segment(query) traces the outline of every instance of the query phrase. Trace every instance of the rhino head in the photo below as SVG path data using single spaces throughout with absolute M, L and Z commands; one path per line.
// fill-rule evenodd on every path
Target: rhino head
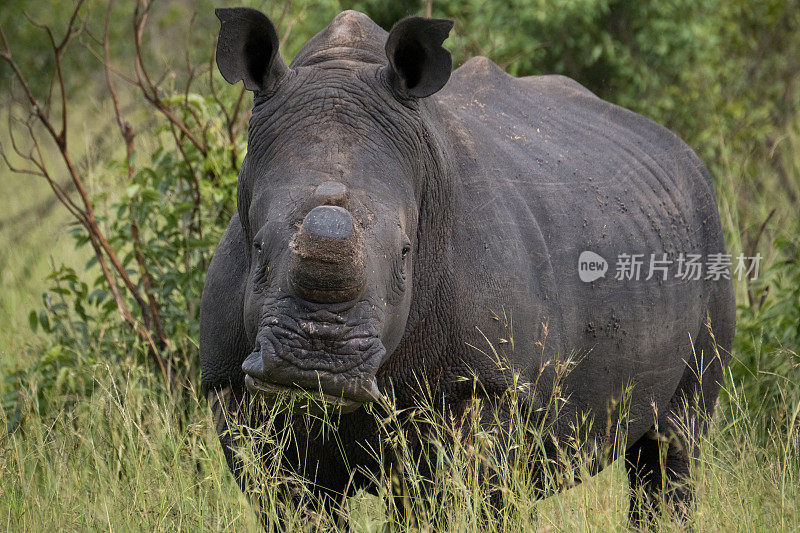
M 246 237 L 252 244 L 248 252 L 249 273 L 244 304 L 245 331 L 254 349 L 241 366 L 250 391 L 267 394 L 287 389 L 321 391 L 326 399 L 346 412 L 380 397 L 377 377 L 380 367 L 397 348 L 406 330 L 412 302 L 414 262 L 422 252 L 418 236 L 425 198 L 441 155 L 427 125 L 425 98 L 442 88 L 450 77 L 451 57 L 441 45 L 452 27 L 452 21 L 409 17 L 399 22 L 388 34 L 363 14 L 350 11 L 340 14 L 331 25 L 306 44 L 289 67 L 280 56 L 276 30 L 267 16 L 251 8 L 217 9 L 221 25 L 217 48 L 217 64 L 224 78 L 254 92 L 254 107 L 249 125 L 248 151 L 238 179 L 238 212 Z

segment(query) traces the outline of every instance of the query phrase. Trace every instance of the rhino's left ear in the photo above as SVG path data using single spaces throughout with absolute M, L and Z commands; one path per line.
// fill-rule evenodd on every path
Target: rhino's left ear
M 221 74 L 232 85 L 243 79 L 245 89 L 252 91 L 260 91 L 270 88 L 289 71 L 278 50 L 279 44 L 276 29 L 267 16 L 257 10 L 249 8 L 219 8 L 214 11 L 221 23 L 217 46 L 216 61 Z
M 388 37 L 385 49 L 389 62 L 387 69 L 390 81 L 400 94 L 421 98 L 429 96 L 440 90 L 449 79 L 452 66 L 451 53 L 442 47 L 443 41 L 447 38 L 454 23 L 448 19 L 433 19 L 411 16 L 398 21 L 392 29 Z

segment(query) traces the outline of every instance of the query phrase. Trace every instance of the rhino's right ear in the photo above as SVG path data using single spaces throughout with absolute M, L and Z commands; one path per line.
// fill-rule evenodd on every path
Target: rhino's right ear
M 214 11 L 221 23 L 216 52 L 216 61 L 220 72 L 226 81 L 233 84 L 243 79 L 245 89 L 252 91 L 262 91 L 272 88 L 289 70 L 278 51 L 279 43 L 276 30 L 269 18 L 257 9 L 241 8 L 219 8 Z

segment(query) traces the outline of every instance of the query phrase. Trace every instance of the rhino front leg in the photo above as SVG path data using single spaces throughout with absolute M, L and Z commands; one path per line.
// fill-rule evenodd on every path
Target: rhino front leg
M 228 466 L 242 491 L 247 497 L 260 519 L 265 530 L 286 530 L 288 525 L 282 509 L 303 507 L 303 514 L 311 520 L 317 520 L 316 511 L 324 511 L 341 525 L 343 524 L 339 507 L 341 499 L 338 495 L 315 486 L 313 501 L 302 500 L 297 481 L 288 481 L 298 475 L 297 461 L 286 460 L 303 454 L 290 445 L 285 450 L 272 442 L 262 442 L 265 436 L 260 434 L 265 423 L 265 408 L 252 400 L 248 393 L 242 388 L 229 386 L 210 389 L 206 394 L 213 421 Z M 279 461 L 280 474 L 276 477 L 271 474 L 276 465 L 271 461 Z M 248 457 L 253 463 L 247 466 Z M 273 513 L 276 508 L 279 512 Z
M 228 466 L 241 489 L 253 502 L 258 507 L 262 507 L 260 499 L 251 497 L 259 493 L 257 484 L 247 472 L 242 457 L 242 451 L 248 444 L 247 428 L 253 422 L 249 405 L 249 397 L 243 388 L 231 385 L 209 388 L 205 395 L 210 408 L 213 422 L 216 431 Z
M 210 408 L 214 425 L 228 466 L 243 493 L 247 496 L 260 518 L 265 530 L 269 530 L 271 519 L 265 511 L 271 507 L 265 497 L 265 492 L 256 479 L 249 475 L 241 456 L 241 450 L 246 446 L 248 419 L 246 412 L 250 409 L 248 395 L 242 388 L 230 386 L 212 387 L 206 392 L 206 399 Z

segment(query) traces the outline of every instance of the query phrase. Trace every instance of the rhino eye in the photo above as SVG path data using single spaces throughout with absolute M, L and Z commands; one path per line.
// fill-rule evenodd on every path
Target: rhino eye
M 253 244 L 253 248 L 258 252 L 260 253 L 262 251 L 263 243 L 259 240 L 260 241 L 255 241 Z
M 404 245 L 403 249 L 402 247 L 401 256 L 404 260 L 405 259 L 410 251 L 410 245 Z

